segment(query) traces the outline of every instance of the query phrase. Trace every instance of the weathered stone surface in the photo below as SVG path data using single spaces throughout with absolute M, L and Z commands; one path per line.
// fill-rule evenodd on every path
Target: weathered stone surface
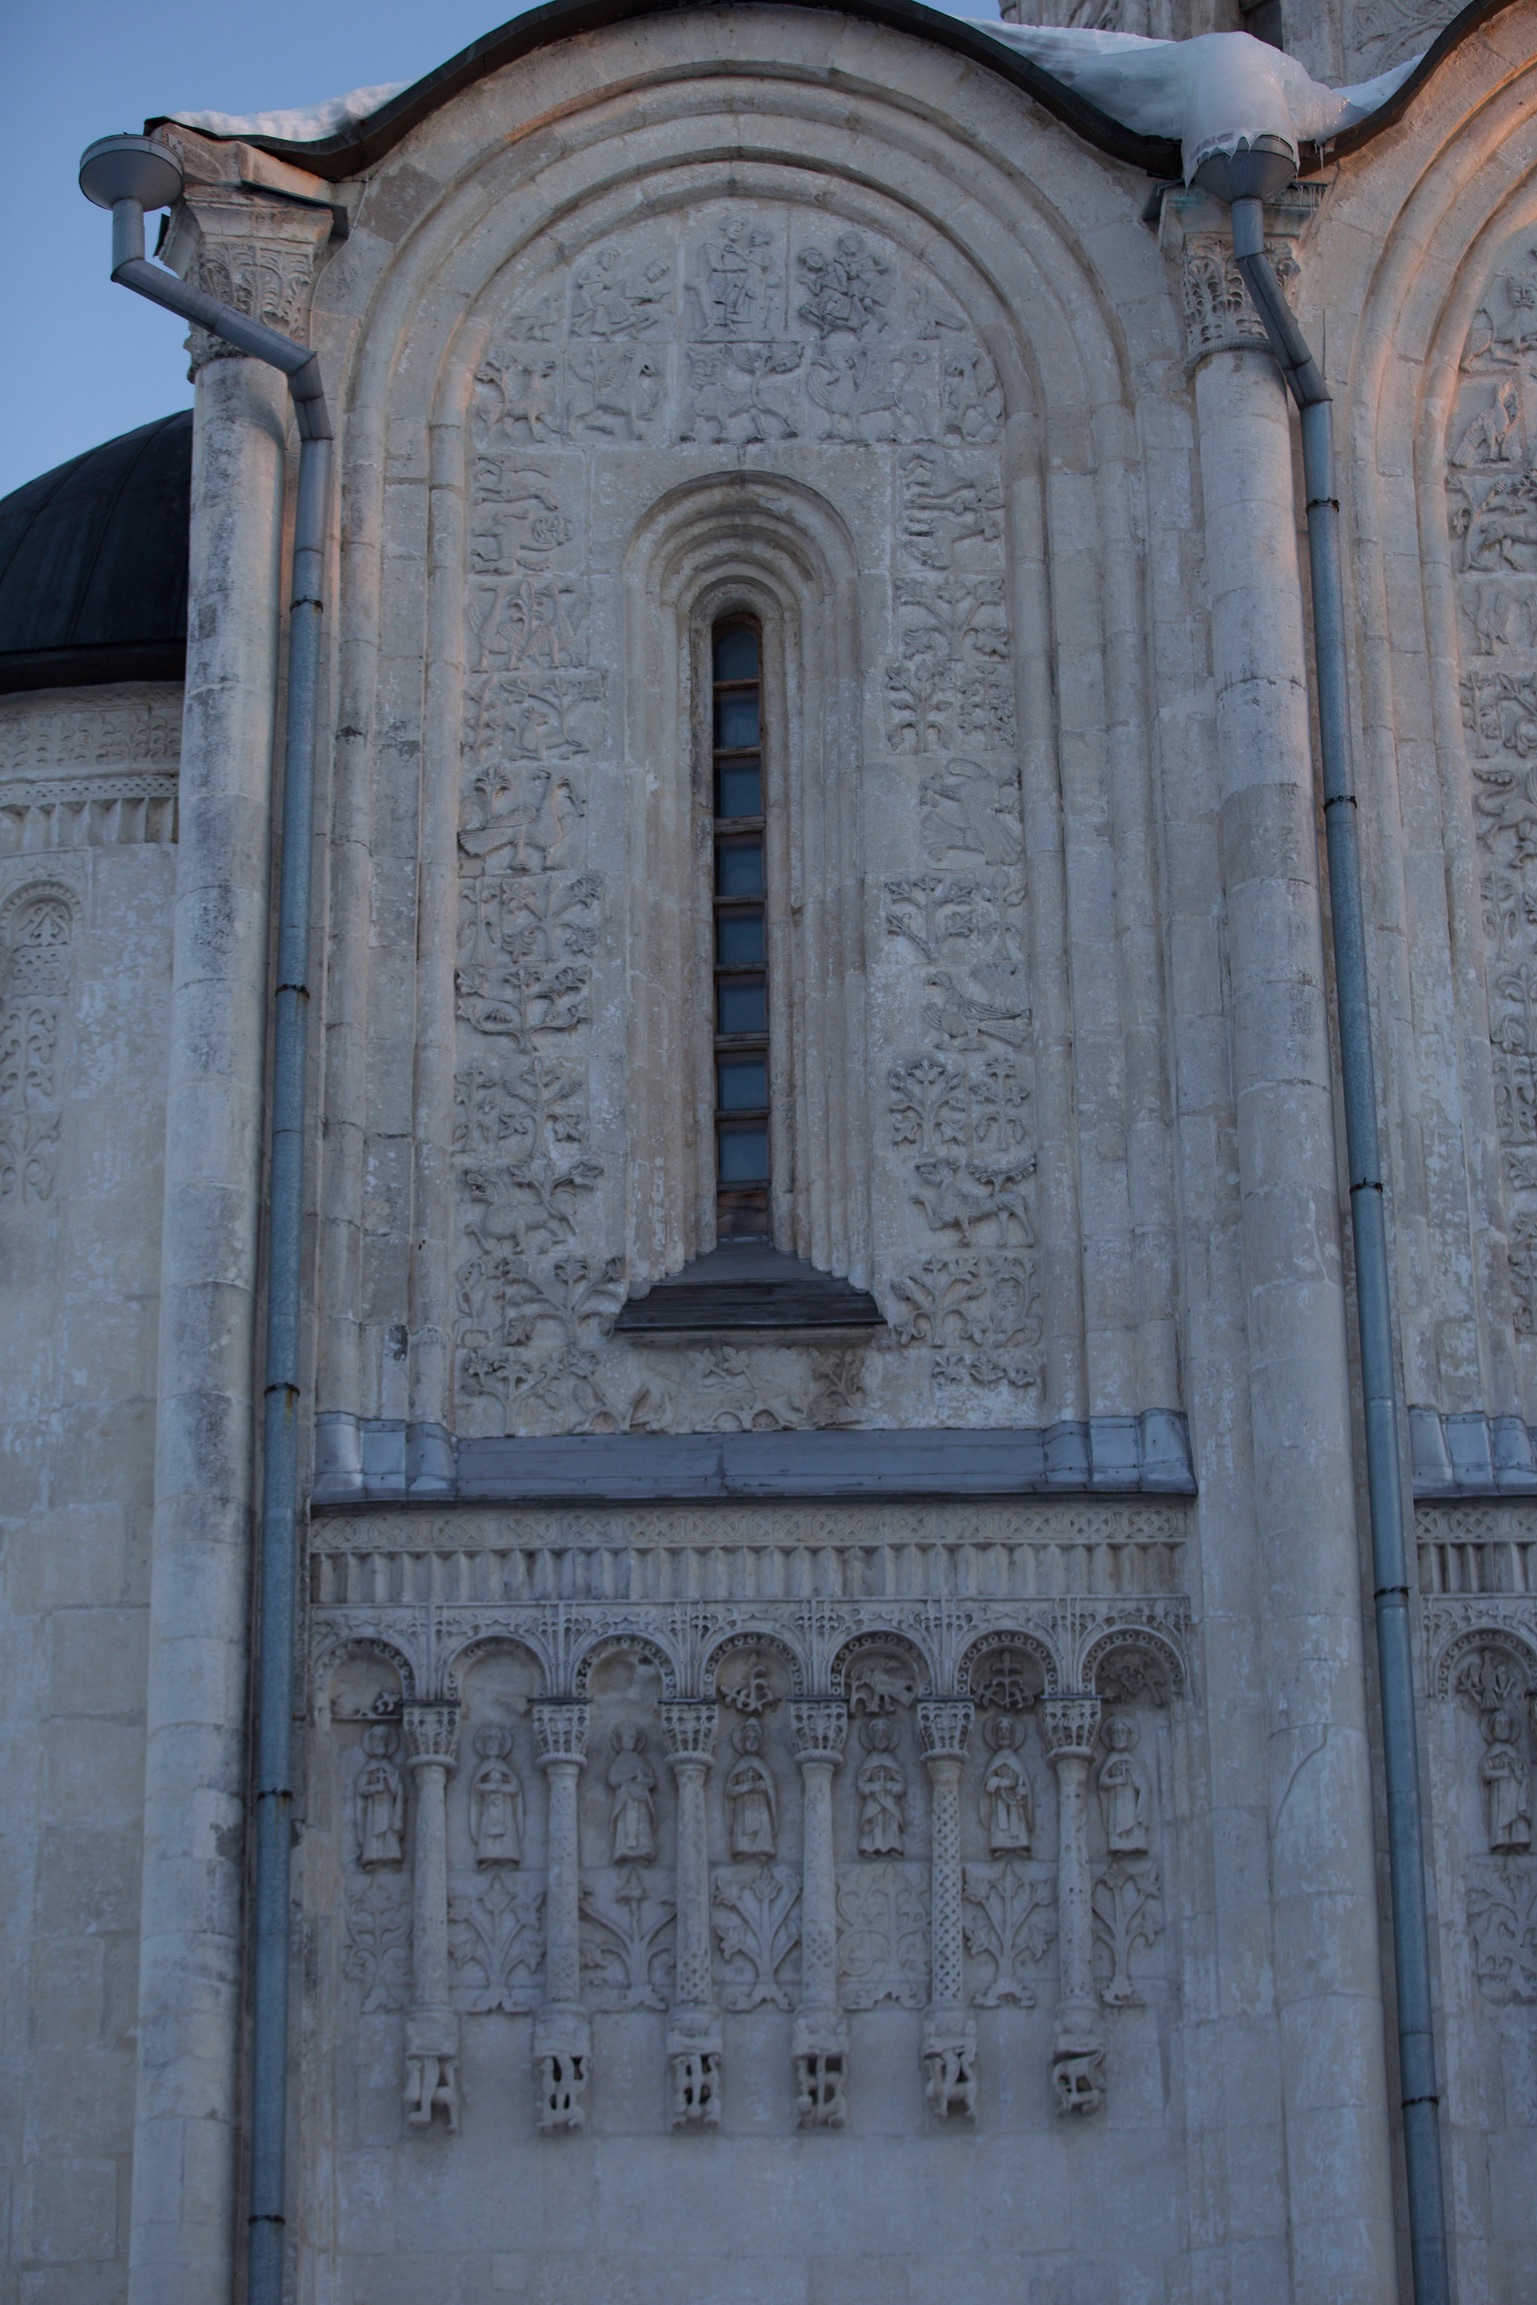
M 247 308 L 317 344 L 339 417 L 317 874 L 291 2237 L 297 2298 L 527 2305 L 868 2305 L 881 2299 L 1388 2299 L 1396 2234 L 1363 1555 L 1291 419 L 1226 257 L 1224 216 L 1142 186 L 994 74 L 868 20 L 777 6 L 673 11 L 535 49 L 426 114 L 362 181 L 324 185 L 253 147 L 176 131 L 193 186 L 172 254 Z M 245 1731 L 282 488 L 292 476 L 279 381 L 201 342 L 192 603 L 186 695 L 160 686 L 0 698 L 0 2300 L 204 2305 L 235 2293 L 248 1764 Z M 1450 2198 L 1461 2305 L 1515 2305 L 1537 2260 L 1537 205 L 1532 194 L 1532 0 L 1519 0 L 1449 59 L 1402 127 L 1275 207 L 1275 261 L 1338 398 L 1366 864 L 1398 1314 L 1418 1510 L 1426 1736 Z M 746 613 L 760 631 L 774 1243 L 857 1304 L 860 1323 L 674 1334 L 612 1326 L 714 1245 L 710 630 Z M 1312 70 L 1343 79 L 1405 55 L 1435 27 L 1405 0 L 1290 13 L 1282 26 Z M 1123 30 L 1221 28 L 1128 0 Z

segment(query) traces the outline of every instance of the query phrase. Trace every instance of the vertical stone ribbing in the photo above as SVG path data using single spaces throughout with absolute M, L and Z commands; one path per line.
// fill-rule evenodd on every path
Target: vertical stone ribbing
M 548 1782 L 545 1998 L 535 2021 L 533 2049 L 540 2128 L 547 2133 L 585 2127 L 585 2090 L 590 2072 L 590 2025 L 581 2001 L 578 1785 L 586 1755 L 589 1713 L 586 1703 L 540 1702 L 532 1707 L 537 1756 Z
M 847 1706 L 840 1700 L 796 1701 L 792 1707 L 792 1745 L 803 1779 L 802 1932 L 802 1991 L 791 2040 L 798 2118 L 804 2127 L 842 2127 L 847 2119 L 848 2030 L 837 2004 L 837 1912 L 832 1810 L 832 1779 L 844 1752 L 848 1723 Z

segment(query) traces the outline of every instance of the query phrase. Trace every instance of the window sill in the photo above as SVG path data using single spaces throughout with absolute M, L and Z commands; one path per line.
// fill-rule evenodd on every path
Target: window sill
M 886 1325 L 873 1296 L 842 1278 L 821 1272 L 805 1261 L 782 1253 L 763 1241 L 724 1243 L 625 1305 L 614 1322 L 615 1333 L 635 1335 L 813 1332 L 824 1341 L 828 1331 L 862 1332 Z

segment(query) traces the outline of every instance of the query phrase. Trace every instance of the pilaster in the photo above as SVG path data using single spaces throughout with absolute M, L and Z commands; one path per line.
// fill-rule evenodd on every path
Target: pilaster
M 139 2027 L 129 2259 L 131 2305 L 200 2305 L 232 2294 L 235 2268 L 246 1770 L 244 1737 L 257 1376 L 255 1354 L 271 837 L 288 399 L 284 378 L 258 361 L 221 358 L 199 366 L 190 514 L 188 646 L 180 769 L 165 1141 L 140 1934 Z M 201 196 L 194 181 L 179 230 L 197 232 L 203 278 L 262 310 L 267 200 L 253 203 L 233 187 L 196 222 Z M 330 227 L 330 212 L 302 210 L 270 224 L 283 248 L 283 324 L 303 335 L 314 258 Z

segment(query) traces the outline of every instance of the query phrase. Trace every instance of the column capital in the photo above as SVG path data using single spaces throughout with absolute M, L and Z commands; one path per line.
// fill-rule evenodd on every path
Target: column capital
M 239 182 L 192 182 L 176 206 L 161 257 L 183 279 L 281 333 L 301 342 L 307 340 L 310 299 L 319 260 L 332 235 L 335 218 L 333 207 L 253 189 Z M 187 339 L 194 377 L 210 361 L 242 357 L 235 348 L 195 326 Z
M 847 1736 L 848 1710 L 843 1699 L 792 1699 L 791 1710 L 791 1738 L 793 1755 L 799 1763 L 821 1761 L 835 1766 L 842 1759 Z
M 407 1765 L 436 1764 L 450 1769 L 457 1760 L 460 1706 L 457 1699 L 432 1699 L 428 1700 L 407 1700 L 402 1707 L 402 1724 Z
M 916 1709 L 920 1749 L 925 1760 L 963 1760 L 974 1718 L 974 1704 L 968 1699 L 926 1699 L 919 1702 Z
M 719 1726 L 719 1708 L 715 1700 L 665 1700 L 660 1707 L 665 1742 L 670 1760 L 675 1766 L 692 1762 L 707 1764 L 712 1759 Z
M 1087 1761 L 1092 1759 L 1102 1702 L 1095 1693 L 1074 1693 L 1043 1699 L 1042 1708 L 1047 1756 L 1054 1763 L 1071 1757 Z
M 590 1712 L 586 1701 L 541 1700 L 534 1703 L 531 1708 L 537 1760 L 542 1767 L 567 1762 L 579 1767 L 586 1761 Z
M 1269 349 L 1264 329 L 1232 256 L 1230 217 L 1224 205 L 1202 192 L 1181 189 L 1165 194 L 1160 215 L 1160 243 L 1165 253 L 1179 261 L 1188 357 L 1193 367 L 1214 352 L 1238 349 Z M 1265 205 L 1266 248 L 1289 299 L 1300 277 L 1299 244 L 1323 197 L 1324 187 L 1295 185 L 1278 201 Z

